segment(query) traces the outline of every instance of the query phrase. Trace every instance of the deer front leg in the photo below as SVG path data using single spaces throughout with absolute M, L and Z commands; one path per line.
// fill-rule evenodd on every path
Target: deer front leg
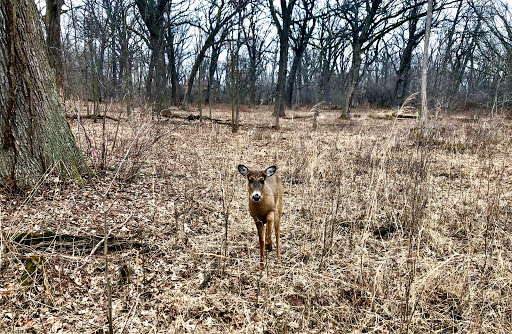
M 271 251 L 273 247 L 272 246 L 272 227 L 274 223 L 274 212 L 269 212 L 266 217 L 267 224 L 266 229 L 266 239 L 265 241 L 266 245 L 266 249 L 269 251 Z
M 278 218 L 276 219 L 274 223 L 275 227 L 276 248 L 277 254 L 277 258 L 279 263 L 281 262 L 280 243 L 280 216 L 278 213 Z
M 264 252 L 264 238 L 265 228 L 263 224 L 261 222 L 257 221 L 256 220 L 256 225 L 258 233 L 259 242 L 260 254 L 260 270 L 264 269 L 263 268 Z

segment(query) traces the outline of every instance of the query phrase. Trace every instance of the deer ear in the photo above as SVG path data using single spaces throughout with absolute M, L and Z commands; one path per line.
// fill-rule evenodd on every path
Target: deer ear
M 239 165 L 238 166 L 238 171 L 244 176 L 246 176 L 248 172 L 248 168 L 245 166 L 241 164 Z
M 267 177 L 270 177 L 271 176 L 276 172 L 277 168 L 276 166 L 272 166 L 268 168 L 267 168 L 265 172 Z

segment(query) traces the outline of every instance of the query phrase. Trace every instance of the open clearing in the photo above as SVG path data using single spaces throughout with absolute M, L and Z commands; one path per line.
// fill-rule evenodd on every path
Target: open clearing
M 106 290 L 102 239 L 105 209 L 112 246 L 109 256 L 112 285 L 114 329 L 116 333 L 232 332 L 373 333 L 404 332 L 429 333 L 507 333 L 512 327 L 512 120 L 500 115 L 492 118 L 472 114 L 440 115 L 436 128 L 424 137 L 416 128 L 416 120 L 374 116 L 376 112 L 356 109 L 351 121 L 338 120 L 339 111 L 322 111 L 317 131 L 312 130 L 312 114 L 308 109 L 288 111 L 279 131 L 270 129 L 274 122 L 269 107 L 242 110 L 240 132 L 232 134 L 229 125 L 179 118 L 156 118 L 135 112 L 129 120 L 116 121 L 122 110 L 112 108 L 103 133 L 102 121 L 68 119 L 71 127 L 90 165 L 97 170 L 98 177 L 83 184 L 47 175 L 37 190 L 22 197 L 1 196 L 0 332 L 68 332 L 99 333 L 106 328 Z M 283 216 L 281 226 L 282 264 L 277 263 L 275 250 L 269 253 L 265 271 L 259 272 L 257 232 L 247 209 L 246 183 L 235 167 L 240 163 L 262 169 L 276 163 L 285 188 Z M 212 118 L 228 121 L 230 109 L 215 105 Z M 129 147 L 131 148 L 103 202 L 100 195 L 107 191 Z M 45 239 L 33 234 L 22 240 L 20 233 L 47 233 Z M 101 171 L 103 151 L 105 169 Z

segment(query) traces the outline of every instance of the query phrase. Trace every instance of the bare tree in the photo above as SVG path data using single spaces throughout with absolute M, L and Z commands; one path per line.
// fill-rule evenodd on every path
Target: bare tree
M 226 73 L 219 71 L 219 59 L 226 48 L 228 36 L 236 22 L 235 15 L 240 12 L 243 20 L 237 66 L 239 86 L 248 88 L 240 91 L 239 103 L 255 104 L 258 100 L 270 102 L 275 97 L 274 115 L 284 115 L 285 106 L 291 107 L 293 101 L 315 102 L 325 100 L 337 106 L 343 104 L 343 116 L 348 117 L 352 103 L 365 102 L 378 105 L 399 104 L 411 92 L 420 89 L 421 50 L 418 46 L 424 35 L 424 19 L 427 1 L 364 0 L 319 2 L 312 0 L 248 1 L 211 0 L 200 2 L 185 0 L 135 0 L 130 3 L 120 0 L 82 0 L 77 8 L 78 0 L 72 0 L 62 15 L 70 15 L 71 20 L 65 20 L 60 46 L 50 47 L 50 51 L 60 49 L 66 69 L 63 86 L 68 97 L 71 92 L 94 101 L 94 115 L 99 117 L 99 105 L 107 99 L 124 97 L 128 111 L 138 98 L 149 97 L 156 109 L 164 108 L 167 102 L 178 105 L 182 96 L 185 108 L 190 102 L 200 68 L 208 85 L 205 100 L 229 101 L 231 92 L 230 63 L 225 65 Z M 433 80 L 428 86 L 439 88 L 426 91 L 429 95 L 440 99 L 449 109 L 457 103 L 477 101 L 482 105 L 499 100 L 505 101 L 508 84 L 507 27 L 510 21 L 508 8 L 499 1 L 490 4 L 487 0 L 441 0 L 433 3 L 432 32 L 431 43 L 440 43 L 431 48 L 429 72 Z M 45 23 L 49 46 L 53 15 L 49 4 Z M 190 40 L 194 35 L 203 42 L 195 53 Z M 62 7 L 62 0 L 44 0 L 55 5 Z M 270 43 L 273 28 L 278 31 Z
M 276 90 L 276 95 L 274 109 L 274 116 L 276 116 L 276 128 L 279 129 L 279 117 L 285 117 L 284 106 L 285 88 L 287 69 L 289 42 L 290 31 L 292 22 L 292 13 L 297 0 L 288 0 L 290 1 L 282 0 L 280 2 L 280 11 L 277 10 L 274 5 L 272 0 L 269 0 L 269 4 L 272 17 L 278 33 L 279 41 L 279 61 L 278 76 Z
M 229 27 L 224 27 L 220 33 L 218 38 L 211 48 L 210 55 L 208 71 L 208 76 L 206 98 L 206 102 L 211 102 L 212 94 L 212 88 L 217 91 L 219 87 L 215 81 L 215 75 L 218 69 L 218 65 L 219 57 L 223 47 L 223 45 L 228 35 L 229 31 Z
M 399 2 L 390 0 L 361 0 L 348 3 L 344 3 L 334 8 L 334 12 L 342 16 L 348 24 L 352 49 L 352 62 L 349 77 L 349 83 L 346 89 L 345 96 L 345 106 L 341 117 L 348 118 L 355 91 L 360 78 L 360 71 L 363 54 L 378 41 L 391 31 L 413 18 L 409 16 L 402 16 L 402 13 L 410 11 L 413 8 L 422 5 L 423 2 L 409 4 L 408 2 L 403 5 Z
M 312 59 L 318 59 L 318 64 L 312 66 L 317 69 L 318 73 L 317 90 L 320 101 L 332 102 L 331 86 L 332 78 L 337 75 L 341 75 L 341 69 L 335 68 L 344 62 L 339 59 L 347 46 L 347 36 L 343 33 L 338 33 L 346 30 L 344 26 L 345 22 L 336 15 L 324 15 L 321 16 L 318 34 L 313 43 L 315 49 L 318 53 L 317 57 Z
M 418 23 L 420 18 L 418 15 L 420 8 L 415 6 L 407 13 L 412 19 L 408 21 L 407 28 L 403 30 L 407 31 L 406 40 L 404 37 L 405 45 L 402 50 L 399 67 L 396 73 L 397 78 L 395 84 L 393 97 L 395 105 L 401 105 L 407 93 L 410 79 L 410 72 L 413 52 L 420 42 L 425 33 L 425 29 L 418 29 Z M 417 4 L 418 0 L 416 0 Z
M 141 16 L 149 33 L 148 47 L 152 50 L 146 85 L 147 94 L 150 99 L 155 101 L 154 111 L 158 111 L 162 110 L 165 102 L 166 81 L 165 47 L 164 43 L 165 39 L 166 18 L 164 14 L 169 10 L 170 1 L 166 0 L 135 0 Z M 153 80 L 155 79 L 154 90 L 153 87 Z
M 215 37 L 223 27 L 230 23 L 234 16 L 245 7 L 245 1 L 240 1 L 234 4 L 227 3 L 223 0 L 219 4 L 215 1 L 211 3 L 208 12 L 208 16 L 212 18 L 214 23 L 211 29 L 207 33 L 205 40 L 196 57 L 189 75 L 183 105 L 186 110 L 188 110 L 190 102 L 193 85 L 195 77 L 199 69 L 199 67 L 206 55 L 207 50 L 215 44 Z
M 269 47 L 267 37 L 270 31 L 269 26 L 265 27 L 260 14 L 262 13 L 261 7 L 258 3 L 252 2 L 249 7 L 247 18 L 247 23 L 243 24 L 242 26 L 244 37 L 243 42 L 247 50 L 248 58 L 248 69 L 249 99 L 249 103 L 253 105 L 257 103 L 257 93 L 258 89 L 257 84 L 259 72 L 264 59 L 264 53 L 267 52 Z
M 292 31 L 290 35 L 292 43 L 291 47 L 294 52 L 294 54 L 287 83 L 286 92 L 286 104 L 290 109 L 292 105 L 292 99 L 297 75 L 297 71 L 303 55 L 315 28 L 316 20 L 313 13 L 315 2 L 314 0 L 302 0 L 302 5 L 300 8 L 299 15 L 293 25 L 296 26 L 296 31 Z

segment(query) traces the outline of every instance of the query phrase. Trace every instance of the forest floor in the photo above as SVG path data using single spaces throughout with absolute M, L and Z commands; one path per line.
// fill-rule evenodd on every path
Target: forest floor
M 88 163 L 98 176 L 81 183 L 75 180 L 62 180 L 48 172 L 35 190 L 22 196 L 1 195 L 0 230 L 0 333 L 104 333 L 107 329 L 107 296 L 103 242 L 105 222 L 109 235 L 108 271 L 112 284 L 112 314 L 114 333 L 284 333 L 289 332 L 312 333 L 509 333 L 512 323 L 512 119 L 501 114 L 493 117 L 478 113 L 440 114 L 435 126 L 426 133 L 419 132 L 415 119 L 396 119 L 388 109 L 380 111 L 356 109 L 351 120 L 339 120 L 339 111 L 321 111 L 316 132 L 312 128 L 313 116 L 309 109 L 289 110 L 278 131 L 274 130 L 270 107 L 244 108 L 240 115 L 240 130 L 233 135 L 228 124 L 186 119 L 189 113 L 172 111 L 181 117 L 155 117 L 135 110 L 128 121 L 120 106 L 111 106 L 107 121 L 67 118 Z M 248 212 L 246 182 L 236 169 L 239 162 L 258 170 L 276 164 L 285 189 L 281 234 L 281 264 L 274 251 L 269 252 L 264 271 L 260 271 L 256 227 Z M 229 124 L 230 112 L 227 106 L 215 106 L 211 117 Z M 73 102 L 67 106 L 69 116 L 79 109 L 85 117 L 84 107 Z

